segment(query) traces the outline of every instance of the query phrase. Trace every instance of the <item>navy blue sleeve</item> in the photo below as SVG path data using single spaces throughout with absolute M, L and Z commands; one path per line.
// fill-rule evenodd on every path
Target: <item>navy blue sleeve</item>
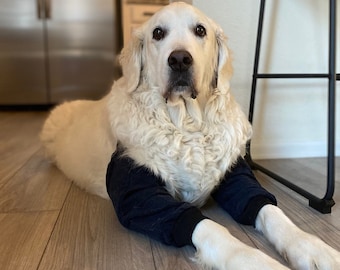
M 276 198 L 262 187 L 261 186 L 255 177 L 251 169 L 245 160 L 240 157 L 237 162 L 225 176 L 220 184 L 212 194 L 212 196 L 218 204 L 232 216 L 239 223 L 247 225 L 255 225 L 255 221 L 258 213 L 263 206 L 267 204 L 271 204 L 276 205 L 277 203 Z
M 107 189 L 109 195 L 113 203 L 117 215 L 122 225 L 129 229 L 142 233 L 152 238 L 169 245 L 177 246 L 192 245 L 191 239 L 194 229 L 199 222 L 205 218 L 199 209 L 187 203 L 181 202 L 176 200 L 167 192 L 161 179 L 157 177 L 146 168 L 141 166 L 136 166 L 133 161 L 127 157 L 123 157 L 118 154 L 114 154 L 108 167 L 106 179 Z

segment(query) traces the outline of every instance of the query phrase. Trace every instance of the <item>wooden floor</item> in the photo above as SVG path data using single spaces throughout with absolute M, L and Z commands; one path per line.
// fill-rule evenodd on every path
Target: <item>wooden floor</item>
M 119 270 L 186 269 L 201 269 L 191 261 L 195 250 L 190 247 L 178 249 L 166 246 L 123 228 L 118 222 L 110 202 L 86 193 L 75 186 L 52 164 L 44 158 L 43 150 L 38 137 L 39 131 L 46 116 L 47 112 L 0 112 L 0 269 L 11 269 L 15 270 L 26 269 L 88 269 L 92 270 L 109 269 Z M 337 187 L 334 198 L 338 203 L 333 209 L 332 214 L 323 215 L 308 207 L 306 200 L 262 174 L 256 173 L 261 183 L 277 197 L 280 206 L 294 222 L 307 231 L 316 234 L 332 246 L 340 250 L 340 163 L 338 159 L 337 166 Z M 301 183 L 317 194 L 322 194 L 325 170 L 325 159 L 320 159 L 263 161 L 268 165 L 285 174 L 297 183 Z M 223 211 L 210 201 L 204 209 L 205 214 L 228 227 L 234 235 L 249 245 L 257 247 L 275 258 L 281 260 L 280 256 L 275 252 L 262 236 L 251 227 L 238 225 Z

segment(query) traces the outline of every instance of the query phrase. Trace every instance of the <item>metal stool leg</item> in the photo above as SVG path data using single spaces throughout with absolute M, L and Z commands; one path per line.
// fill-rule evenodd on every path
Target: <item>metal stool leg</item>
M 327 78 L 329 82 L 328 91 L 328 149 L 327 172 L 327 188 L 325 196 L 323 198 L 319 198 L 280 176 L 253 161 L 251 154 L 251 141 L 248 142 L 246 148 L 246 154 L 245 158 L 253 169 L 257 169 L 261 171 L 309 200 L 309 205 L 322 213 L 330 213 L 332 207 L 335 203 L 333 199 L 335 182 L 335 96 L 336 80 L 340 80 L 340 75 L 336 73 L 335 69 L 336 53 L 336 0 L 330 0 L 330 15 L 329 38 L 329 70 L 327 74 L 259 74 L 258 69 L 260 54 L 262 35 L 265 6 L 265 0 L 261 0 L 260 7 L 256 46 L 252 83 L 249 113 L 249 121 L 253 123 L 254 110 L 256 93 L 257 79 L 278 78 Z

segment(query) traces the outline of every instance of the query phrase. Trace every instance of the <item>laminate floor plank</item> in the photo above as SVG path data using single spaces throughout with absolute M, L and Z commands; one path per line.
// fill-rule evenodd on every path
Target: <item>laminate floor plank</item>
M 0 188 L 4 183 L 4 182 L 19 170 L 22 165 L 41 147 L 38 136 L 45 118 L 47 114 L 44 112 L 40 112 L 26 113 L 28 112 L 13 113 L 13 115 L 9 113 L 0 112 L 0 119 L 5 119 L 1 121 L 0 128 Z
M 113 269 L 126 270 L 155 269 L 150 242 L 148 238 L 125 229 L 119 224 L 110 201 L 88 194 L 73 185 L 63 208 L 44 255 L 40 264 L 39 269 L 43 270 L 48 269 Z
M 0 212 L 9 212 L 13 211 L 17 212 L 24 211 L 60 210 L 62 207 L 72 183 L 63 175 L 63 173 L 47 160 L 44 155 L 44 151 L 41 149 L 33 155 L 27 161 L 12 177 L 5 180 L 0 188 Z
M 152 251 L 155 263 L 155 269 L 164 269 L 170 270 L 174 269 L 189 270 L 204 270 L 198 264 L 194 262 L 195 255 L 195 251 L 193 247 L 189 247 L 177 248 L 163 245 L 162 243 L 155 241 L 151 241 L 152 247 Z
M 286 177 L 295 184 L 303 187 L 307 187 L 311 182 L 315 189 L 310 189 L 310 193 L 317 195 L 319 194 L 321 198 L 325 193 L 326 179 L 326 172 L 327 162 L 325 158 L 308 158 L 306 159 L 297 159 L 271 160 L 261 161 L 266 167 L 271 169 L 283 176 Z M 307 206 L 309 201 L 293 191 L 267 176 L 261 173 L 257 174 L 259 178 L 263 179 L 265 187 L 273 187 L 280 189 L 276 191 L 280 194 L 286 195 L 292 200 L 299 201 L 304 208 L 301 210 L 303 214 L 305 209 L 308 211 L 313 211 L 313 214 L 326 221 L 329 225 L 334 226 L 340 231 L 340 157 L 336 157 L 335 178 L 335 188 L 333 198 L 336 203 L 332 210 L 332 214 L 322 214 L 315 210 Z M 287 201 L 287 199 L 283 199 L 282 201 Z
M 44 212 L 16 213 L 0 213 L 0 268 L 3 270 L 35 270 L 38 266 L 45 248 L 48 242 L 59 213 L 58 211 L 46 211 Z
M 327 162 L 326 158 L 308 158 L 304 159 L 288 159 L 266 160 L 259 160 L 258 163 L 269 169 L 290 181 L 296 185 L 301 187 L 312 193 L 318 197 L 322 198 L 325 194 L 326 190 Z M 336 168 L 335 181 L 340 184 L 340 158 L 336 158 Z M 340 192 L 339 194 L 335 194 L 340 200 Z

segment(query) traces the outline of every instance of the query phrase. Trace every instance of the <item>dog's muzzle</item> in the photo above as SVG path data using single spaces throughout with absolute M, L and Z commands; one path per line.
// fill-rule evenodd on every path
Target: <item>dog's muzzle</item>
M 168 66 L 170 66 L 168 87 L 165 96 L 166 100 L 172 93 L 180 95 L 185 95 L 189 93 L 192 99 L 197 98 L 197 92 L 194 86 L 193 78 L 192 73 L 193 59 L 191 55 L 188 51 L 182 50 L 175 50 L 169 55 L 168 60 Z

